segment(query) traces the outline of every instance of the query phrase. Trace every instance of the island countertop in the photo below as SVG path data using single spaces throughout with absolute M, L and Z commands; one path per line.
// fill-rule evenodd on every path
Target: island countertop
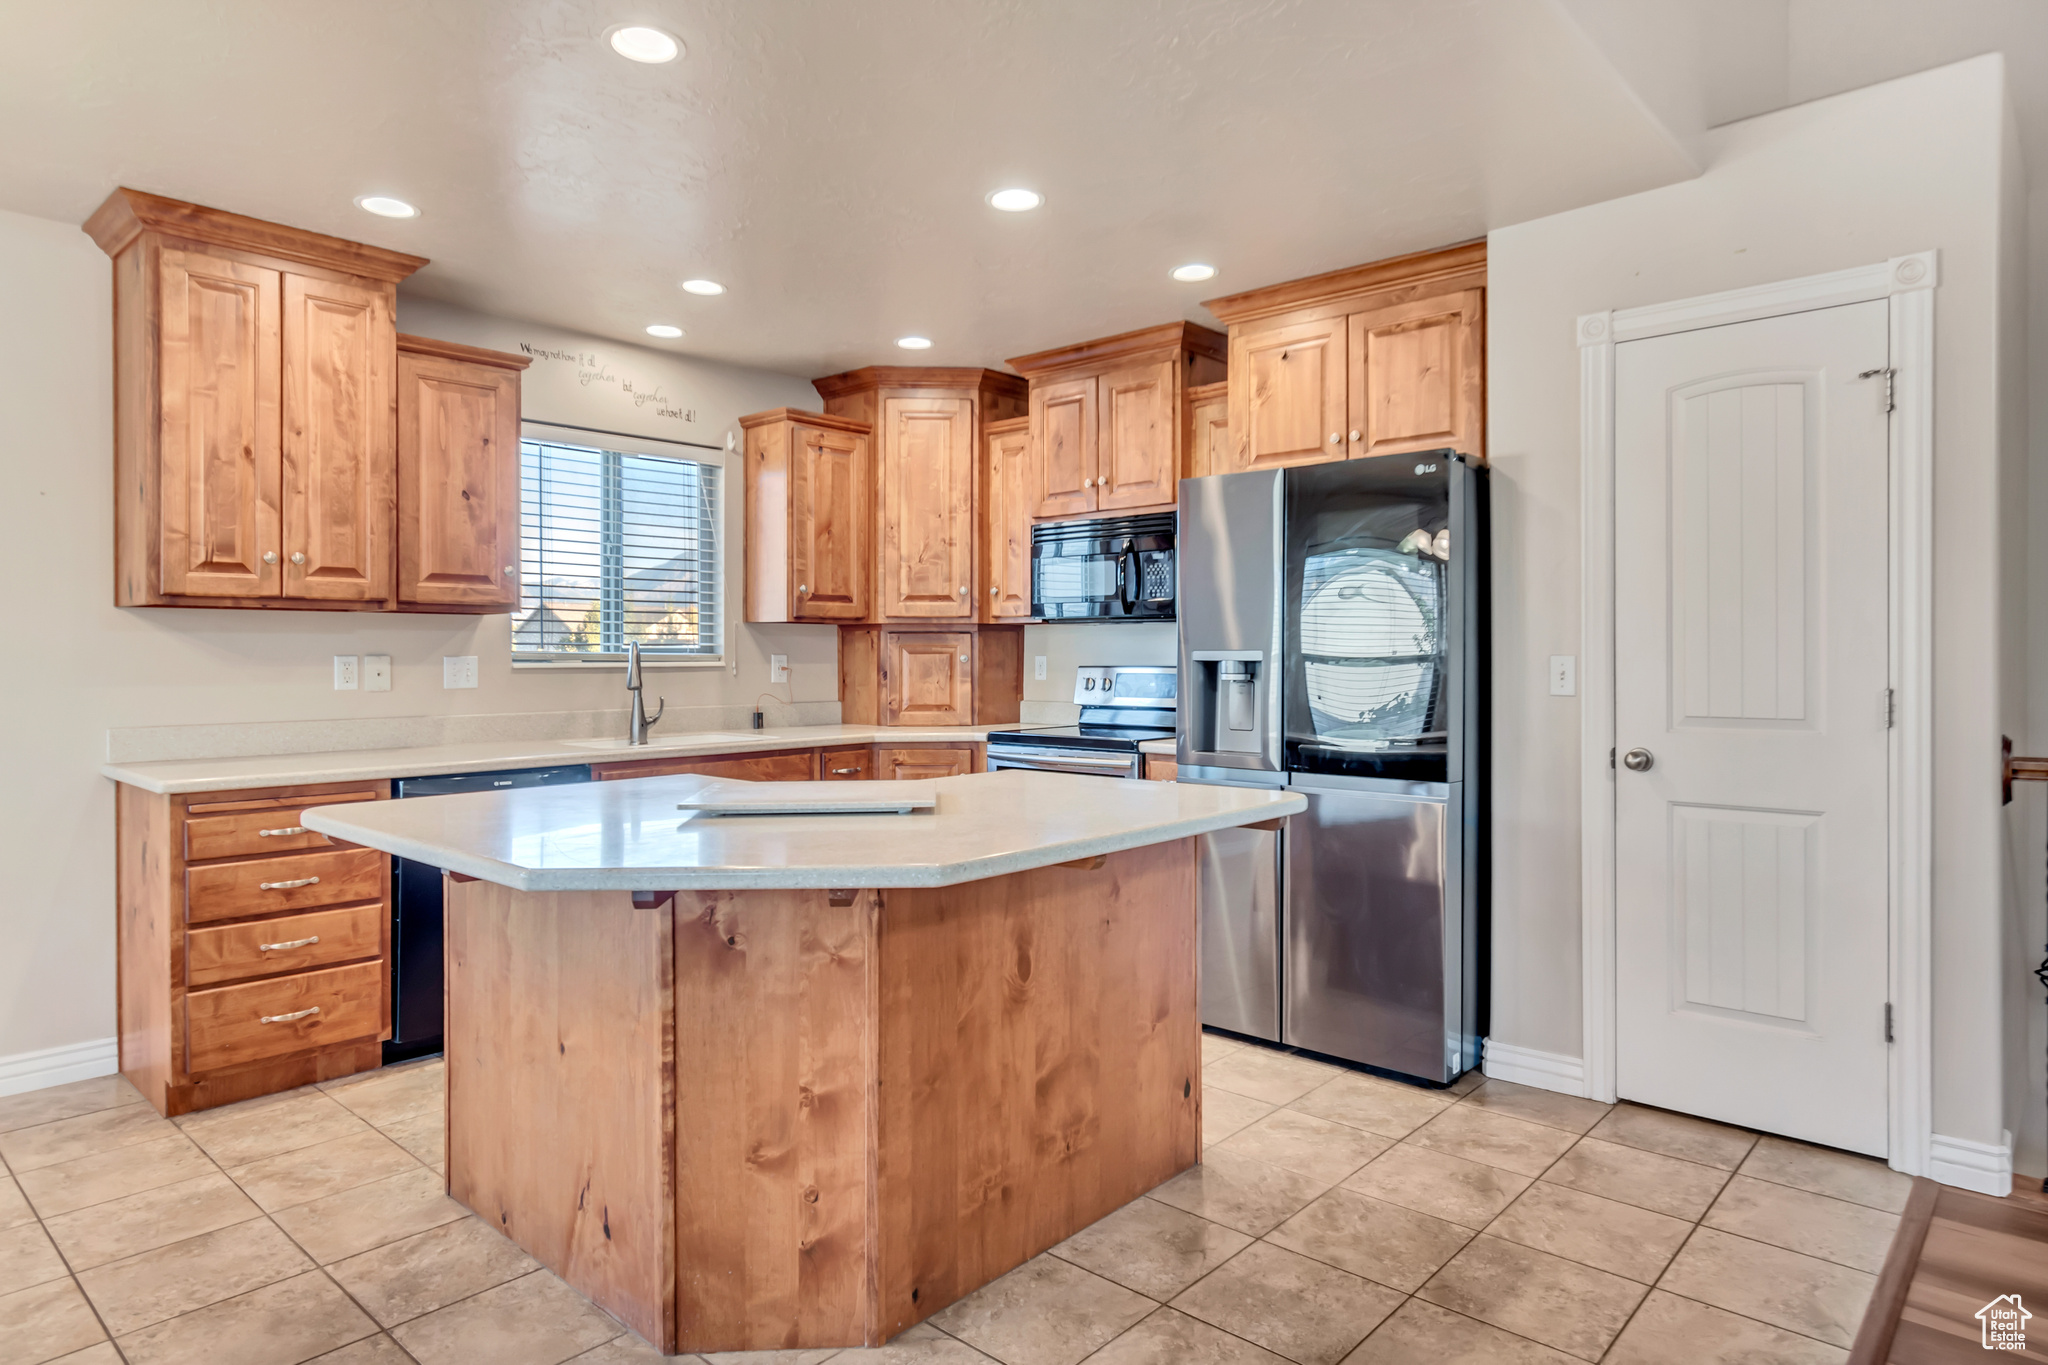
M 938 779 L 936 810 L 912 815 L 706 816 L 676 810 L 717 779 L 669 776 L 306 809 L 301 823 L 323 834 L 522 891 L 892 888 L 949 886 L 1285 817 L 1306 810 L 1306 798 L 1288 791 L 1126 780 L 1011 769 Z

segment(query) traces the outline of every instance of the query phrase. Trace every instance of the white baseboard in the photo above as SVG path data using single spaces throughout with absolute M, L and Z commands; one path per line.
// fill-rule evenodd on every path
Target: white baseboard
M 111 1075 L 118 1071 L 118 1038 L 109 1037 L 80 1043 L 0 1057 L 0 1098 L 81 1080 Z
M 1491 1037 L 1484 1040 L 1481 1070 L 1486 1077 L 1582 1097 L 1586 1094 L 1584 1067 L 1582 1058 L 1549 1053 L 1507 1044 Z
M 2010 1194 L 2012 1185 L 2012 1141 L 2010 1131 L 2005 1131 L 1999 1144 L 1990 1144 L 1938 1134 L 1931 1136 L 1927 1176 L 1937 1182 L 1989 1195 L 2004 1197 Z

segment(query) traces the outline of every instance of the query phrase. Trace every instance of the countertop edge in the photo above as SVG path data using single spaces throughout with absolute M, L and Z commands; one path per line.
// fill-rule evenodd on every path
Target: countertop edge
M 946 887 L 1299 814 L 1308 808 L 1305 796 L 1277 788 L 1270 794 L 1282 799 L 1254 808 L 1179 819 L 1166 825 L 1059 842 L 1019 852 L 948 863 L 793 868 L 781 867 L 698 869 L 652 868 L 534 871 L 408 839 L 386 836 L 367 847 L 522 891 L 649 891 L 860 888 L 903 889 Z M 348 843 L 360 843 L 342 807 L 315 808 L 300 816 L 304 826 Z

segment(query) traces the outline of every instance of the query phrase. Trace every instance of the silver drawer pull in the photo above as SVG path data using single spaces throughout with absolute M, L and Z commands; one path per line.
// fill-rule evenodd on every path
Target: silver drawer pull
M 262 944 L 258 945 L 260 951 L 267 951 L 291 949 L 314 945 L 320 941 L 319 936 L 315 935 L 294 940 L 275 943 Z
M 299 825 L 273 829 L 260 829 L 256 832 L 258 837 L 270 837 L 299 835 L 308 832 L 306 827 Z
M 861 769 L 857 767 L 849 767 L 845 768 L 835 768 L 829 771 L 834 775 L 851 775 L 860 773 Z
M 274 882 L 265 882 L 259 883 L 259 890 L 285 890 L 318 884 L 321 879 L 317 876 L 298 879 Z
M 320 1014 L 320 1007 L 314 1006 L 306 1009 L 290 1013 L 270 1016 L 260 1016 L 260 1022 L 265 1024 L 293 1021 Z

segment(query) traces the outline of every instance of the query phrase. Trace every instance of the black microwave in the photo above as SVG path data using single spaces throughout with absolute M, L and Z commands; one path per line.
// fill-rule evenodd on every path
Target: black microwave
M 1173 620 L 1175 616 L 1175 513 L 1035 525 L 1032 534 L 1032 615 L 1044 620 Z

